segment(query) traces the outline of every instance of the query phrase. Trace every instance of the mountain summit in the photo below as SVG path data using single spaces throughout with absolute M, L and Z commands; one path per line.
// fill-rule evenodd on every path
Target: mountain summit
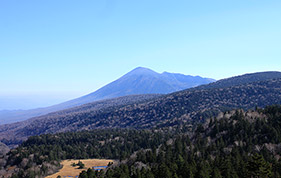
M 27 138 L 28 136 L 70 131 L 77 131 L 94 129 L 115 128 L 157 129 L 162 128 L 180 128 L 177 126 L 184 125 L 191 128 L 193 124 L 202 122 L 206 119 L 216 116 L 217 114 L 235 109 L 242 109 L 247 111 L 256 108 L 263 108 L 269 105 L 281 105 L 281 72 L 263 72 L 243 75 L 221 80 L 210 84 L 159 96 L 152 95 L 132 95 L 90 103 L 82 106 L 52 113 L 17 123 L 0 126 L 0 141 L 10 146 L 18 144 L 18 140 Z M 115 83 L 109 84 L 118 87 L 119 78 Z M 155 76 L 162 76 L 165 74 L 158 74 Z M 133 75 L 137 79 L 138 75 Z M 256 118 L 253 114 L 251 117 Z M 173 74 L 177 77 L 179 75 Z
M 165 94 L 189 88 L 198 86 L 203 84 L 207 84 L 216 81 L 213 79 L 207 78 L 203 78 L 198 76 L 194 76 L 165 72 L 160 74 L 150 69 L 142 67 L 137 67 L 120 78 L 94 92 L 80 98 L 70 101 L 73 104 L 82 104 L 98 100 L 112 98 L 129 95 L 144 94 Z
M 116 80 L 101 88 L 94 92 L 76 99 L 71 100 L 66 102 L 48 107 L 29 110 L 13 111 L 0 111 L 0 117 L 1 119 L 0 124 L 13 123 L 11 122 L 22 121 L 34 117 L 69 108 L 92 102 L 100 100 L 113 98 L 130 95 L 149 94 L 165 94 L 189 88 L 204 84 L 206 84 L 216 81 L 208 78 L 204 78 L 197 76 L 192 76 L 180 74 L 170 73 L 165 72 L 161 74 L 154 71 L 150 69 L 142 67 L 137 67 L 123 76 Z

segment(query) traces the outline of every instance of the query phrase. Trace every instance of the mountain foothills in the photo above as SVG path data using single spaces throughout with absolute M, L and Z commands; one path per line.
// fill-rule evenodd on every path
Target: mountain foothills
M 149 94 L 165 94 L 201 85 L 210 83 L 216 80 L 208 78 L 203 78 L 199 76 L 194 76 L 172 73 L 165 72 L 161 74 L 147 68 L 138 67 L 116 80 L 101 88 L 94 92 L 76 99 L 71 100 L 63 103 L 48 107 L 28 110 L 8 111 L 0 111 L 0 124 L 4 124 L 11 123 L 24 120 L 57 111 L 69 108 L 96 101 L 130 95 Z
M 274 104 L 281 104 L 281 78 L 278 78 L 280 74 L 274 72 L 264 74 L 272 77 L 261 77 L 261 73 L 255 74 L 249 74 L 227 79 L 203 86 L 208 89 L 202 89 L 202 87 L 194 88 L 156 97 L 146 101 L 137 99 L 135 103 L 121 104 L 114 104 L 109 107 L 105 107 L 101 109 L 95 109 L 95 103 L 75 108 L 57 112 L 31 119 L 24 122 L 0 126 L 0 141 L 10 146 L 18 144 L 30 136 L 51 133 L 94 129 L 111 128 L 126 128 L 147 129 L 167 127 L 175 127 L 180 124 L 190 125 L 191 129 L 195 123 L 204 121 L 204 119 L 217 115 L 219 112 L 239 108 L 247 110 L 257 107 L 263 107 Z M 246 84 L 243 80 L 244 76 L 248 81 Z M 211 84 L 213 87 L 207 88 Z M 231 87 L 229 83 L 233 83 Z M 219 87 L 224 86 L 224 82 L 226 87 Z M 219 85 L 217 88 L 216 83 Z
M 5 125 L 0 126 L 3 130 L 2 129 L 3 133 L 6 133 L 6 138 L 4 138 L 4 140 L 9 142 L 5 142 L 11 147 L 13 147 L 22 142 L 22 136 L 18 135 L 19 136 L 12 135 L 8 136 L 8 133 L 12 134 L 12 132 L 20 128 L 23 128 L 38 119 L 41 120 L 42 117 L 43 121 L 45 117 L 50 118 L 55 118 L 68 115 L 70 117 L 71 117 L 77 114 L 90 113 L 104 112 L 105 111 L 111 110 L 117 107 L 117 108 L 128 105 L 133 104 L 137 102 L 143 102 L 162 96 L 159 94 L 145 94 L 143 95 L 134 95 L 126 96 L 98 101 L 86 104 L 73 108 L 55 112 L 53 113 L 48 114 L 45 116 L 41 116 L 37 118 L 30 119 L 26 121 Z M 51 124 L 50 127 L 52 127 Z
M 230 178 L 267 177 L 280 177 L 281 173 L 280 147 L 281 135 L 281 106 L 270 106 L 263 109 L 250 110 L 246 112 L 242 110 L 235 110 L 221 113 L 216 117 L 206 120 L 205 124 L 199 124 L 192 132 L 184 125 L 176 129 L 168 130 L 163 129 L 151 130 L 133 130 L 119 129 L 84 131 L 75 133 L 71 132 L 44 135 L 31 137 L 17 148 L 12 150 L 1 160 L 2 164 L 2 175 L 5 177 L 19 178 L 32 177 L 41 177 L 53 173 L 60 168 L 59 160 L 76 158 L 80 159 L 87 158 L 113 158 L 117 160 L 104 171 L 95 171 L 89 169 L 80 173 L 79 178 L 94 178 L 98 177 L 109 178 L 131 177 L 134 178 L 144 177 L 149 178 L 181 178 L 192 177 L 196 178 L 209 177 L 219 178 L 224 177 Z
M 148 95 L 133 95 L 98 101 L 37 117 L 21 122 L 0 126 L 0 139 L 3 148 L 7 149 L 5 144 L 12 148 L 8 153 L 4 152 L 0 157 L 0 173 L 3 177 L 22 178 L 44 177 L 57 171 L 61 168 L 60 161 L 68 159 L 77 159 L 100 158 L 113 159 L 117 160 L 104 171 L 95 171 L 89 169 L 80 173 L 79 178 L 125 178 L 129 177 L 136 178 L 184 178 L 188 177 L 195 178 L 210 177 L 218 178 L 225 177 L 230 178 L 237 177 L 281 177 L 281 72 L 264 72 L 243 75 L 222 80 L 212 83 L 168 94 Z

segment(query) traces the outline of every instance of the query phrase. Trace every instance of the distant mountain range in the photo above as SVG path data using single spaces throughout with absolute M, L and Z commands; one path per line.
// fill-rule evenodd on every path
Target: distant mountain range
M 113 100 L 106 100 L 100 108 L 96 108 L 96 103 L 89 104 L 74 108 L 49 114 L 28 120 L 23 122 L 0 126 L 0 141 L 6 144 L 11 145 L 19 143 L 24 139 L 30 136 L 48 133 L 53 133 L 69 131 L 87 130 L 101 128 L 136 128 L 140 129 L 147 128 L 162 128 L 177 127 L 183 124 L 192 126 L 196 122 L 200 122 L 207 118 L 215 116 L 220 112 L 235 109 L 251 109 L 257 107 L 264 107 L 268 105 L 281 104 L 281 72 L 266 72 L 260 73 L 248 74 L 218 81 L 214 83 L 176 92 L 169 94 L 154 96 L 140 100 L 141 99 L 131 99 L 126 101 L 121 104 L 117 104 L 121 98 Z
M 0 124 L 4 124 L 16 122 L 43 115 L 53 112 L 77 106 L 96 101 L 113 98 L 130 95 L 149 94 L 165 94 L 174 92 L 201 85 L 210 83 L 216 80 L 208 78 L 203 78 L 199 76 L 192 76 L 180 74 L 172 73 L 165 72 L 161 74 L 147 68 L 139 67 L 126 74 L 120 78 L 94 92 L 76 99 L 72 100 L 59 104 L 48 107 L 28 110 L 6 111 L 0 111 Z

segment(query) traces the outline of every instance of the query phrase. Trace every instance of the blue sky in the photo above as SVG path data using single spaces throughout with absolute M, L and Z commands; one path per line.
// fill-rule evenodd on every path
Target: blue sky
M 0 8 L 0 109 L 25 109 L 40 106 L 50 105 L 89 93 L 116 79 L 136 67 L 141 66 L 150 68 L 158 72 L 168 71 L 192 75 L 198 75 L 218 79 L 246 73 L 271 70 L 280 71 L 281 61 L 281 0 L 200 0 L 196 1 L 192 0 L 143 0 L 139 1 L 125 0 L 28 0 L 1 0 Z

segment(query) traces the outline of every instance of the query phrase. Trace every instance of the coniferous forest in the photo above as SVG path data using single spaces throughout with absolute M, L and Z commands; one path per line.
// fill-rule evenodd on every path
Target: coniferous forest
M 191 0 L 168 1 L 158 0 L 81 0 L 0 0 L 0 174 L 0 178 L 281 178 L 281 19 L 281 0 L 266 1 L 262 0 L 205 0 L 201 1 Z
M 215 177 L 280 177 L 281 173 L 281 161 L 279 157 L 281 150 L 280 142 L 281 138 L 281 106 L 269 106 L 263 109 L 258 108 L 246 111 L 240 110 L 227 111 L 205 121 L 192 130 L 184 125 L 180 125 L 176 128 L 169 129 L 165 128 L 154 130 L 117 129 L 99 130 L 41 135 L 31 137 L 17 148 L 10 151 L 7 155 L 1 159 L 6 161 L 3 167 L 18 167 L 12 176 L 13 178 L 22 177 L 42 177 L 57 171 L 60 167 L 59 162 L 64 159 L 103 158 L 115 159 L 116 163 L 108 167 L 105 171 L 95 172 L 91 170 L 81 172 L 80 177 L 86 178 L 99 177 L 117 178 L 121 177 L 146 178 L 144 177 L 158 178 Z

